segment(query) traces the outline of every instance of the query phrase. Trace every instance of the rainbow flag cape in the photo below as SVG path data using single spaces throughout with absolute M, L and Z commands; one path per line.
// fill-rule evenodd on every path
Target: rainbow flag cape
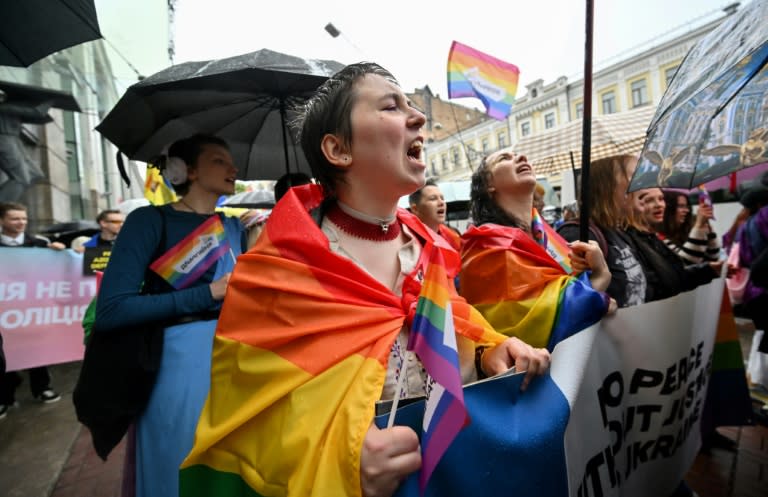
M 535 240 L 539 245 L 543 247 L 552 258 L 557 261 L 566 273 L 570 274 L 573 272 L 568 255 L 571 249 L 566 240 L 561 236 L 547 223 L 542 219 L 537 210 L 533 207 L 531 229 Z
M 174 202 L 178 199 L 172 186 L 161 174 L 158 168 L 148 165 L 146 171 L 146 175 L 144 195 L 147 200 L 154 205 L 163 205 L 169 203 Z
M 456 340 L 450 298 L 450 278 L 447 274 L 439 251 L 433 251 L 422 286 L 407 348 L 416 352 L 424 367 L 435 383 L 430 391 L 426 404 L 421 443 L 423 460 L 419 483 L 422 493 L 440 459 L 467 421 Z
M 451 46 L 447 64 L 448 94 L 449 98 L 474 97 L 480 99 L 483 103 L 489 116 L 499 120 L 505 119 L 509 114 L 515 99 L 519 75 L 519 70 L 516 66 L 454 41 Z
M 544 249 L 522 230 L 489 223 L 481 226 L 472 226 L 463 234 L 461 293 L 489 322 L 495 329 L 509 336 L 515 336 L 535 347 L 547 347 L 551 352 L 557 343 L 601 319 L 608 310 L 608 296 L 593 289 L 585 272 L 576 277 L 568 275 L 561 266 Z
M 397 296 L 346 257 L 331 252 L 327 239 L 308 212 L 321 204 L 323 194 L 317 184 L 295 187 L 275 206 L 257 243 L 240 258 L 231 277 L 214 341 L 210 392 L 198 423 L 194 446 L 180 470 L 180 493 L 183 497 L 294 495 L 322 497 L 333 495 L 360 497 L 360 458 L 362 442 L 374 416 L 375 403 L 381 394 L 391 347 L 403 326 L 412 324 L 422 286 L 419 281 L 434 250 L 442 253 L 446 274 L 453 278 L 460 265 L 458 254 L 406 210 L 398 210 L 398 218 L 422 241 L 422 255 L 415 271 L 405 278 L 402 297 Z M 481 344 L 492 345 L 505 340 L 448 285 L 456 333 Z
M 228 252 L 230 247 L 221 220 L 217 214 L 209 218 L 197 228 L 151 264 L 150 268 L 177 289 L 185 288 L 196 280 L 212 265 L 217 262 L 220 257 Z

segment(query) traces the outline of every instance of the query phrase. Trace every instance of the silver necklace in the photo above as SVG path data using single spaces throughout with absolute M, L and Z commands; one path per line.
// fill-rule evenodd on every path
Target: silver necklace
M 183 197 L 178 201 L 181 203 L 189 209 L 194 213 L 200 215 L 211 215 L 215 212 L 200 212 L 198 211 L 185 201 Z

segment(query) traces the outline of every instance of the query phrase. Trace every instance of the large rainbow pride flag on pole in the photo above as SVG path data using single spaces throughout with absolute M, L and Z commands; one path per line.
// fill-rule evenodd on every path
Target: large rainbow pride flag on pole
M 449 52 L 447 70 L 449 98 L 474 97 L 480 99 L 483 103 L 489 116 L 499 120 L 505 119 L 509 114 L 515 99 L 518 84 L 519 70 L 516 66 L 479 51 L 461 43 L 454 41 Z

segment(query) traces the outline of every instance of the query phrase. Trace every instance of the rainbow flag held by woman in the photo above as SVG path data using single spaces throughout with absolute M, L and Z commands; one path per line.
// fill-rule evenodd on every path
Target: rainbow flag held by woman
M 223 225 L 218 215 L 210 217 L 197 228 L 150 265 L 151 269 L 171 284 L 175 289 L 182 289 L 195 282 L 207 269 L 218 261 L 220 257 L 228 252 L 230 248 Z
M 321 190 L 316 184 L 293 188 L 275 207 L 257 243 L 248 253 L 240 256 L 229 283 L 214 342 L 210 392 L 198 424 L 194 446 L 180 470 L 180 493 L 181 497 L 293 495 L 323 497 L 331 495 L 360 496 L 360 457 L 363 440 L 374 418 L 375 403 L 381 396 L 390 349 L 401 329 L 413 323 L 422 286 L 420 280 L 434 251 L 442 252 L 445 273 L 453 279 L 460 265 L 458 254 L 408 212 L 400 208 L 397 218 L 424 243 L 417 268 L 404 279 L 402 297 L 397 296 L 349 259 L 330 251 L 327 239 L 308 212 L 322 202 Z M 448 290 L 456 333 L 485 346 L 499 343 L 506 338 L 492 329 L 479 313 L 458 296 L 448 279 Z
M 474 97 L 480 99 L 483 103 L 489 116 L 499 120 L 505 119 L 509 114 L 515 99 L 519 75 L 519 69 L 514 65 L 491 56 L 454 40 L 450 49 L 447 68 L 448 90 L 448 98 Z
M 593 289 L 586 273 L 571 277 L 552 256 L 526 233 L 519 229 L 489 223 L 481 226 L 472 226 L 463 234 L 461 293 L 489 322 L 496 330 L 510 336 L 515 336 L 535 347 L 547 347 L 551 352 L 557 343 L 600 320 L 607 312 L 609 300 L 606 294 Z

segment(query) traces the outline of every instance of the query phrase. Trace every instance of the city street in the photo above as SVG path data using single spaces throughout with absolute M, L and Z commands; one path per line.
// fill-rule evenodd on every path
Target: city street
M 26 377 L 24 382 L 17 392 L 19 406 L 10 410 L 7 417 L 0 421 L 0 493 L 5 497 L 119 497 L 125 448 L 123 441 L 105 462 L 101 461 L 92 449 L 89 433 L 77 422 L 72 404 L 72 393 L 80 363 L 69 363 L 51 367 L 52 384 L 62 395 L 61 401 L 47 405 L 38 403 L 31 398 Z M 708 454 L 700 454 L 685 480 L 702 497 L 765 497 L 768 486 L 768 426 L 756 426 L 719 428 L 722 434 L 737 442 L 737 451 L 733 452 L 715 448 Z M 743 348 L 747 346 L 752 334 L 751 323 L 741 322 L 740 327 Z

